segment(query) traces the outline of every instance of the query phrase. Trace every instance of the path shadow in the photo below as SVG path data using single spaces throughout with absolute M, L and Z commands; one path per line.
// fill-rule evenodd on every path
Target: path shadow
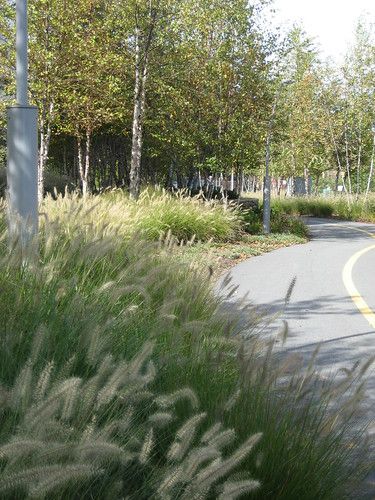
M 302 366 L 307 367 L 319 346 L 319 351 L 315 358 L 314 366 L 322 376 L 330 379 L 344 377 L 344 369 L 352 369 L 358 362 L 363 363 L 375 354 L 375 330 L 364 329 L 361 333 L 343 336 L 339 334 L 335 337 L 317 342 L 301 343 L 295 344 L 293 335 L 286 339 L 285 345 L 281 341 L 275 344 L 275 360 L 282 360 L 291 354 L 298 353 L 303 359 Z M 294 317 L 307 316 L 314 314 L 320 314 L 322 306 L 331 305 L 330 315 L 342 314 L 340 308 L 336 305 L 338 298 L 334 295 L 317 297 L 312 307 L 310 301 L 298 301 L 287 305 L 282 299 L 269 304 L 256 305 L 250 302 L 246 302 L 246 297 L 239 301 L 234 299 L 224 300 L 222 305 L 223 310 L 241 318 L 238 322 L 238 334 L 242 328 L 249 327 L 249 333 L 266 337 L 277 335 L 281 322 L 288 317 L 287 312 Z M 371 367 L 364 378 L 366 397 L 361 403 L 359 417 L 353 424 L 353 432 L 369 424 L 368 433 L 370 437 L 371 456 L 375 457 L 375 368 Z M 364 481 L 360 491 L 356 492 L 356 498 L 363 500 L 375 499 L 375 469 Z M 307 303 L 309 307 L 308 310 L 303 310 Z M 350 314 L 359 314 L 354 309 Z M 274 321 L 276 313 L 278 321 Z M 341 297 L 343 301 L 348 297 Z
M 340 239 L 350 242 L 358 240 L 367 240 L 371 241 L 371 236 L 361 231 L 366 231 L 375 235 L 375 228 L 373 224 L 350 222 L 334 219 L 322 219 L 305 217 L 304 221 L 308 226 L 311 237 L 315 240 L 331 242 Z

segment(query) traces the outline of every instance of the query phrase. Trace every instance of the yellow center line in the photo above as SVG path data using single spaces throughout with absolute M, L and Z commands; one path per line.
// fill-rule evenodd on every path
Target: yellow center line
M 373 329 L 375 329 L 375 313 L 368 305 L 357 289 L 353 281 L 352 274 L 354 265 L 363 255 L 372 250 L 375 250 L 375 245 L 372 245 L 357 252 L 348 260 L 343 269 L 342 274 L 342 278 L 347 291 L 349 295 L 360 312 L 366 319 Z M 367 234 L 372 238 L 375 238 L 375 234 L 365 230 L 348 226 L 340 225 L 342 227 L 349 228 L 353 230 Z

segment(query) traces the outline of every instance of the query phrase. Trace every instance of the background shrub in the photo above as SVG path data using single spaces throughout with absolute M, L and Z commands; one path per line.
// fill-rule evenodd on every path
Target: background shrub
M 329 217 L 333 215 L 334 211 L 333 205 L 328 200 L 319 198 L 307 198 L 297 197 L 295 198 L 276 198 L 272 200 L 272 207 L 276 209 L 281 213 L 297 216 L 306 215 L 306 216 L 325 217 Z
M 298 216 L 302 215 L 320 217 L 336 217 L 341 219 L 368 222 L 375 222 L 375 199 L 371 194 L 365 202 L 364 197 L 355 200 L 352 196 L 349 203 L 346 195 L 336 197 L 324 198 L 309 197 L 303 198 L 276 198 L 272 199 L 272 207 L 285 214 L 290 214 Z
M 272 204 L 270 221 L 271 223 L 271 232 L 276 233 L 293 234 L 297 236 L 304 237 L 308 236 L 308 230 L 303 221 L 298 219 L 288 205 L 285 211 L 283 206 L 281 206 L 276 203 Z M 251 234 L 263 234 L 263 208 L 261 207 L 243 211 L 243 215 L 244 227 L 246 231 Z

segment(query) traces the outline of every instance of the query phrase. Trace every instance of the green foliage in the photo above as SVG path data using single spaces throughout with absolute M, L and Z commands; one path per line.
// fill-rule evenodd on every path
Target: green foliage
M 375 204 L 373 195 L 365 201 L 361 199 L 348 203 L 347 197 L 340 196 L 328 198 L 311 197 L 305 198 L 276 198 L 272 200 L 272 207 L 280 213 L 298 216 L 302 215 L 320 217 L 335 217 L 346 220 L 369 222 L 375 222 Z
M 317 198 L 299 198 L 276 198 L 272 200 L 272 208 L 278 212 L 281 213 L 297 216 L 303 215 L 319 217 L 328 217 L 333 215 L 333 208 L 332 203 L 325 199 Z
M 38 107 L 41 142 L 49 150 L 47 134 L 51 133 L 50 149 L 58 158 L 56 163 L 75 178 L 87 176 L 92 188 L 99 177 L 102 185 L 119 185 L 128 183 L 129 161 L 131 146 L 136 52 L 135 47 L 136 25 L 140 30 L 142 69 L 144 61 L 144 48 L 149 43 L 150 9 L 157 12 L 148 63 L 145 113 L 142 175 L 145 181 L 151 176 L 163 183 L 172 163 L 174 172 L 181 176 L 189 175 L 198 168 L 228 174 L 233 169 L 240 170 L 257 168 L 261 165 L 265 125 L 265 111 L 269 104 L 268 83 L 270 64 L 267 57 L 274 40 L 256 26 L 263 2 L 257 2 L 257 8 L 241 0 L 226 1 L 186 0 L 180 2 L 165 0 L 152 2 L 103 0 L 29 0 L 30 98 Z M 7 0 L 0 0 L 0 26 L 3 37 L 0 46 L 0 99 L 5 94 L 7 100 L 14 97 L 14 10 Z M 81 146 L 67 155 L 59 147 L 62 141 L 71 149 L 72 139 Z M 125 144 L 126 154 L 118 154 L 112 145 L 121 139 Z M 107 138 L 104 147 L 99 147 L 95 136 Z M 3 119 L 0 119 L 0 133 L 4 138 Z M 88 175 L 82 175 L 82 169 L 88 164 Z M 116 160 L 126 164 L 119 170 Z
M 39 260 L 24 266 L 16 245 L 9 256 L 6 247 L 6 233 L 1 237 L 0 258 L 0 377 L 2 402 L 0 417 L 0 486 L 14 499 L 14 491 L 21 499 L 25 493 L 56 492 L 56 498 L 121 498 L 127 494 L 136 498 L 158 498 L 155 492 L 167 487 L 172 498 L 193 498 L 199 491 L 203 497 L 234 498 L 257 486 L 252 477 L 261 482 L 259 498 L 282 499 L 342 498 L 362 474 L 366 455 L 361 434 L 352 425 L 366 364 L 347 371 L 344 378 L 330 381 L 320 378 L 312 363 L 306 370 L 295 356 L 279 357 L 275 346 L 285 339 L 286 330 L 266 339 L 258 330 L 263 319 L 248 305 L 239 314 L 215 297 L 202 269 L 187 268 L 175 259 L 172 242 L 150 243 L 124 236 L 127 217 L 123 197 L 113 193 L 98 199 L 88 197 L 86 209 L 78 198 L 47 199 L 41 231 Z M 263 435 L 253 454 L 248 454 L 261 431 Z M 152 346 L 157 375 L 149 362 Z M 239 445 L 233 443 L 234 433 L 238 436 Z M 130 406 L 134 411 L 134 419 L 129 417 Z M 246 474 L 237 475 L 239 466 Z
M 293 212 L 292 210 L 288 212 L 287 205 L 281 210 L 277 203 L 273 201 L 271 212 L 271 233 L 287 234 L 291 234 L 302 238 L 307 237 L 308 233 L 307 227 L 303 222 L 294 216 L 299 214 Z M 243 216 L 246 231 L 251 234 L 262 234 L 263 230 L 263 210 L 261 206 L 259 209 L 245 210 Z
M 274 212 L 273 215 L 271 210 L 271 232 L 276 233 L 292 234 L 301 237 L 308 237 L 308 231 L 307 227 L 304 222 L 294 217 L 286 216 L 285 214 Z
M 288 49 L 280 63 L 282 67 L 282 80 L 276 82 L 276 115 L 275 138 L 273 146 L 272 171 L 274 175 L 291 176 L 306 176 L 311 175 L 318 180 L 323 171 L 332 169 L 333 156 L 330 132 L 328 126 L 324 100 L 326 84 L 323 67 L 319 61 L 318 51 L 314 46 L 312 41 L 300 27 L 294 27 L 289 34 L 287 41 Z
M 189 173 L 197 167 L 207 171 L 230 173 L 231 169 L 249 169 L 249 165 L 259 166 L 261 162 L 266 120 L 265 111 L 269 103 L 268 86 L 269 64 L 266 59 L 268 38 L 256 28 L 257 10 L 242 0 L 224 1 L 184 0 L 171 18 L 167 36 L 163 40 L 166 44 L 153 60 L 155 77 L 150 83 L 150 112 L 147 123 L 150 134 L 147 139 L 155 155 L 168 153 L 174 160 L 174 168 L 179 172 Z M 160 67 L 161 57 L 165 65 Z
M 317 187 L 324 172 L 337 171 L 339 183 L 360 194 L 366 188 L 374 152 L 371 125 L 375 118 L 372 92 L 375 80 L 374 43 L 374 27 L 363 19 L 357 25 L 355 42 L 341 70 L 320 62 L 319 52 L 303 29 L 296 27 L 286 36 L 285 43 L 278 43 L 275 35 L 264 29 L 263 8 L 269 2 L 257 1 L 252 4 L 243 0 L 197 0 L 141 2 L 137 0 L 122 2 L 115 0 L 29 0 L 30 102 L 38 106 L 41 163 L 78 178 L 91 189 L 128 184 L 134 102 L 135 58 L 135 32 L 138 25 L 142 49 L 148 42 L 150 5 L 157 16 L 148 63 L 142 151 L 142 181 L 164 184 L 167 178 L 175 177 L 184 182 L 200 169 L 203 176 L 209 173 L 263 176 L 265 136 L 271 137 L 271 171 L 274 176 L 312 176 Z M 0 0 L 0 31 L 2 35 L 0 47 L 0 165 L 5 161 L 5 106 L 14 101 L 15 83 L 14 5 L 7 0 Z M 271 121 L 273 104 L 277 111 Z

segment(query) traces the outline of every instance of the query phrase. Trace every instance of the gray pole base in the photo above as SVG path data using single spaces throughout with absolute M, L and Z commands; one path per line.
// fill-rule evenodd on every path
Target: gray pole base
M 270 234 L 270 220 L 271 210 L 270 203 L 271 205 L 270 194 L 270 188 L 271 184 L 269 176 L 268 176 L 264 178 L 263 199 L 263 233 L 266 234 Z
M 12 244 L 17 241 L 21 243 L 22 247 L 25 251 L 32 241 L 36 241 L 38 232 L 38 146 L 37 123 L 37 108 L 32 106 L 16 106 L 8 107 L 7 114 L 7 145 L 8 151 L 7 174 L 9 210 L 9 234 Z

